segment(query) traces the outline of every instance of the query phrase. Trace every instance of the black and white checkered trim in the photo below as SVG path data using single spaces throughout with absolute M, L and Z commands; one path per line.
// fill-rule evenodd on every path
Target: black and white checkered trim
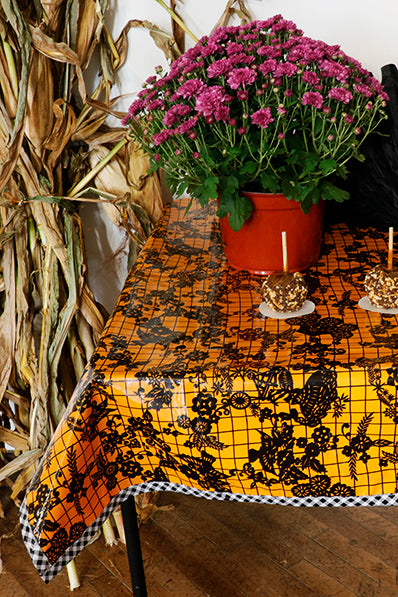
M 25 499 L 21 507 L 20 517 L 22 536 L 33 563 L 44 581 L 48 582 L 89 543 L 116 507 L 130 496 L 153 491 L 169 491 L 178 492 L 201 498 L 264 504 L 272 504 L 302 507 L 339 507 L 362 506 L 398 506 L 398 494 L 382 494 L 370 496 L 330 497 L 293 497 L 258 495 L 248 495 L 207 491 L 167 482 L 150 482 L 131 487 L 122 491 L 116 496 L 111 501 L 94 523 L 90 526 L 76 542 L 68 548 L 55 564 L 51 564 L 39 546 L 36 538 L 33 533 L 28 521 L 28 516 Z

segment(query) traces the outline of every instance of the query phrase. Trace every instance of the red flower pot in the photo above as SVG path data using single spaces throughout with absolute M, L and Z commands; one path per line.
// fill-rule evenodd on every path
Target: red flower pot
M 253 202 L 253 211 L 250 217 L 239 231 L 233 231 L 229 224 L 227 217 L 220 219 L 220 225 L 226 257 L 230 266 L 236 269 L 248 271 L 255 274 L 267 274 L 283 269 L 282 243 L 281 236 L 282 231 L 286 231 L 287 241 L 288 264 L 290 272 L 301 271 L 315 264 L 319 257 L 323 222 L 324 202 L 320 201 L 317 205 L 312 205 L 308 214 L 303 213 L 299 203 L 293 200 L 289 200 L 282 194 L 256 193 L 245 192 L 241 193 Z

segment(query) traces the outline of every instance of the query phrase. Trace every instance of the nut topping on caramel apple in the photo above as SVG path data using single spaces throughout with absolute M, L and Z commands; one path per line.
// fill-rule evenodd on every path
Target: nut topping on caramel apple
M 285 271 L 279 271 L 269 275 L 262 285 L 262 293 L 264 300 L 269 307 L 275 311 L 280 312 L 290 312 L 299 310 L 303 306 L 307 296 L 308 289 L 303 275 L 298 272 L 292 273 Z
M 370 302 L 377 307 L 385 309 L 398 307 L 398 269 L 392 269 L 390 270 L 379 264 L 369 271 L 365 278 L 365 289 Z
M 377 307 L 384 309 L 398 308 L 398 270 L 393 267 L 393 237 L 394 231 L 393 227 L 389 227 L 388 258 L 387 268 L 379 264 L 369 271 L 365 278 L 364 286 L 370 302 Z

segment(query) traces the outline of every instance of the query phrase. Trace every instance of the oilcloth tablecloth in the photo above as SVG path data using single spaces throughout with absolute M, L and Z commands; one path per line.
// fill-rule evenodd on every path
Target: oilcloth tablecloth
M 313 314 L 284 320 L 265 318 L 259 313 L 262 277 L 227 267 L 214 206 L 201 209 L 195 201 L 186 216 L 187 200 L 178 200 L 168 207 L 128 276 L 124 290 L 36 474 L 21 508 L 22 534 L 33 561 L 44 579 L 48 580 L 87 543 L 113 508 L 130 494 L 158 489 L 181 491 L 210 498 L 302 505 L 328 505 L 395 504 L 397 500 L 397 376 L 398 319 L 395 315 L 364 311 L 357 302 L 364 295 L 363 280 L 369 268 L 387 259 L 386 235 L 373 229 L 350 229 L 338 224 L 325 231 L 320 261 L 304 273 L 315 308 Z

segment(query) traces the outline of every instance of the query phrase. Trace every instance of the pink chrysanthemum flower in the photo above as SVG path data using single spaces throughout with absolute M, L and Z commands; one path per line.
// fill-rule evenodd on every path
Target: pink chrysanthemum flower
M 278 62 L 274 59 L 268 59 L 263 62 L 263 63 L 259 65 L 258 69 L 262 74 L 266 75 L 272 72 L 276 69 Z
M 275 68 L 274 72 L 274 76 L 279 77 L 284 76 L 291 77 L 296 74 L 298 69 L 297 65 L 289 62 L 284 62 L 286 63 L 281 63 Z
M 262 56 L 266 56 L 269 58 L 278 58 L 281 56 L 282 52 L 281 48 L 269 45 L 270 46 L 264 46 L 260 47 L 257 51 L 258 55 Z
M 354 84 L 354 90 L 360 94 L 363 95 L 368 98 L 372 96 L 373 94 L 372 90 L 367 86 L 368 85 L 356 83 L 358 84 Z
M 186 116 L 191 110 L 190 106 L 183 104 L 174 104 L 165 114 L 163 118 L 163 124 L 169 127 L 174 125 L 175 122 L 182 116 Z
M 329 90 L 328 96 L 329 98 L 334 99 L 341 102 L 345 104 L 349 103 L 353 97 L 352 93 L 348 90 L 343 87 L 336 87 Z
M 174 133 L 175 132 L 171 129 L 164 129 L 158 133 L 153 135 L 152 139 L 155 146 L 159 146 L 160 145 L 169 139 Z
M 188 132 L 188 136 L 193 139 L 192 134 L 195 136 L 197 135 L 190 130 L 197 124 L 198 119 L 197 115 L 186 120 L 179 125 L 176 130 L 179 134 L 184 134 Z
M 242 86 L 250 85 L 256 80 L 257 76 L 256 72 L 252 69 L 248 67 L 242 67 L 244 68 L 239 68 L 233 71 L 230 75 L 227 80 L 228 85 L 233 89 L 237 89 Z
M 314 107 L 318 109 L 321 109 L 323 104 L 324 99 L 322 95 L 318 92 L 306 92 L 303 96 L 301 102 L 304 105 L 309 105 Z
M 196 102 L 195 109 L 201 114 L 205 116 L 209 116 L 213 114 L 216 109 L 222 103 L 226 102 L 228 97 L 223 87 L 219 86 L 212 86 L 204 89 L 196 98 Z
M 244 47 L 241 43 L 235 42 L 233 42 L 229 44 L 226 49 L 226 53 L 229 55 L 240 53 L 243 51 L 244 51 Z
M 230 107 L 224 104 L 220 104 L 220 105 L 216 107 L 214 112 L 214 116 L 217 121 L 226 121 L 229 119 L 230 111 Z
M 251 115 L 251 119 L 254 124 L 256 124 L 262 128 L 267 128 L 270 123 L 274 121 L 273 117 L 272 119 L 271 109 L 268 107 L 258 110 Z
M 309 71 L 305 71 L 303 74 L 302 78 L 303 82 L 304 82 L 311 85 L 316 85 L 318 84 L 320 80 L 318 76 L 315 72 Z
M 207 69 L 207 73 L 210 78 L 218 77 L 223 75 L 229 72 L 232 68 L 233 64 L 232 60 L 228 58 L 223 58 L 216 61 L 209 65 Z
M 178 97 L 189 98 L 201 92 L 206 86 L 204 82 L 197 78 L 193 78 L 186 81 L 176 90 L 175 96 Z
M 335 78 L 341 83 L 345 83 L 348 79 L 351 73 L 351 69 L 334 61 L 329 60 L 325 60 L 320 62 L 319 66 L 321 73 L 322 77 Z
M 152 158 L 152 166 L 156 162 L 167 169 L 170 182 L 176 189 L 183 189 L 193 196 L 210 182 L 218 181 L 220 201 L 234 175 L 241 186 L 254 183 L 257 173 L 269 168 L 276 176 L 274 181 L 287 179 L 300 184 L 295 190 L 299 199 L 301 183 L 305 189 L 324 184 L 317 171 L 309 171 L 308 162 L 300 160 L 292 167 L 287 158 L 289 148 L 308 145 L 308 151 L 316 154 L 321 162 L 333 156 L 336 164 L 345 163 L 358 148 L 352 141 L 354 133 L 364 138 L 386 117 L 383 108 L 388 97 L 380 83 L 356 61 L 344 54 L 340 47 L 306 37 L 293 23 L 277 15 L 271 19 L 217 29 L 172 63 L 168 75 L 159 69 L 156 76 L 149 77 L 123 122 L 130 125 L 131 135 Z M 241 168 L 249 151 L 255 167 Z

